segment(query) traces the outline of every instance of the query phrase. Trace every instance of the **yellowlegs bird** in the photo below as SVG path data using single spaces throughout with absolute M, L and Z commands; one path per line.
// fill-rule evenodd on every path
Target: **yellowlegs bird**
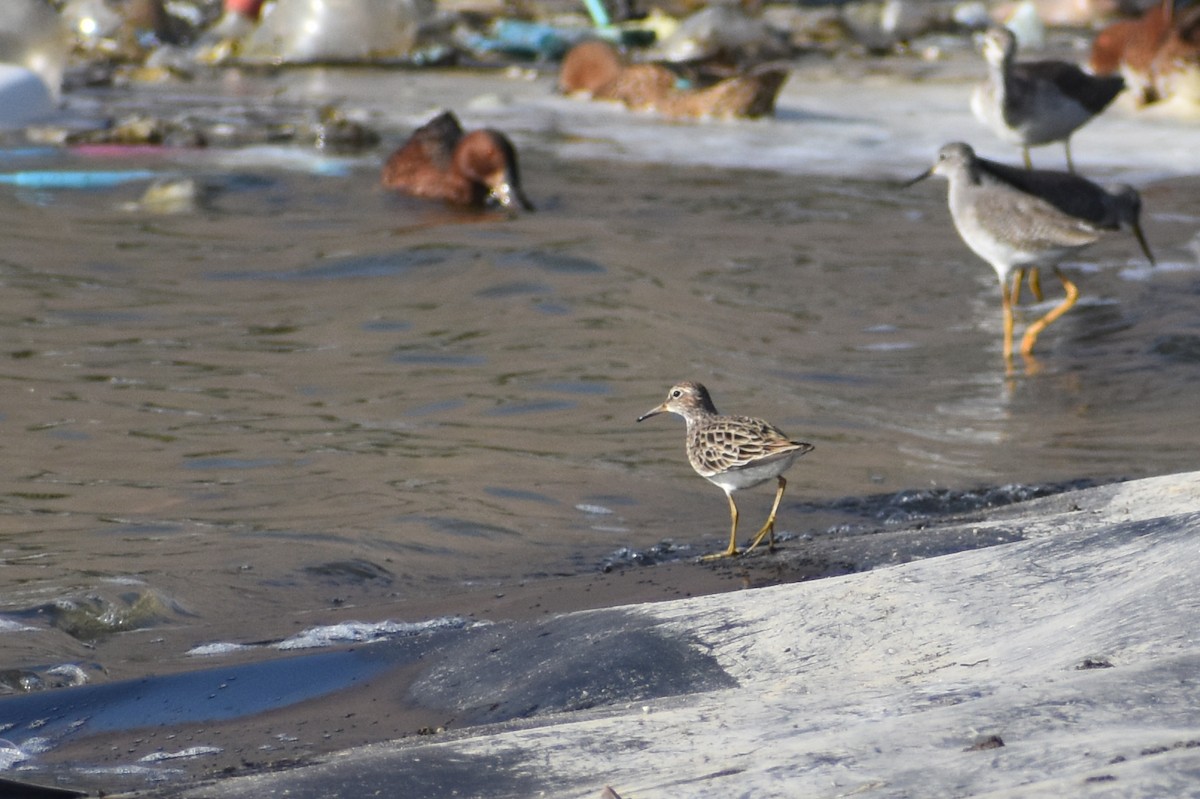
M 777 492 L 767 521 L 755 535 L 747 552 L 757 546 L 764 537 L 769 537 L 769 548 L 774 549 L 774 527 L 776 514 L 787 483 L 782 475 L 796 459 L 814 448 L 811 444 L 794 441 L 768 422 L 751 417 L 719 415 L 705 387 L 696 382 L 681 382 L 671 387 L 665 401 L 639 418 L 638 422 L 664 412 L 674 413 L 685 418 L 687 429 L 686 451 L 690 464 L 697 473 L 722 489 L 726 494 L 730 507 L 732 526 L 728 548 L 705 559 L 738 556 L 737 541 L 738 511 L 732 495 L 735 491 L 759 485 L 773 478 L 777 478 Z
M 1141 198 L 1133 188 L 1124 185 L 1109 191 L 1079 176 L 1045 170 L 1025 171 L 977 157 L 971 146 L 959 142 L 943 146 L 933 167 L 905 185 L 911 185 L 935 173 L 949 180 L 948 204 L 956 227 L 965 244 L 994 268 L 1001 283 L 1004 330 L 1004 358 L 1011 363 L 1013 344 L 1013 310 L 1024 275 L 1029 271 L 1031 288 L 1040 300 L 1037 270 L 1041 267 L 1053 268 L 1066 290 L 1065 300 L 1027 328 L 1021 344 L 1021 354 L 1030 355 L 1040 333 L 1072 307 L 1078 298 L 1078 289 L 1058 268 L 1059 261 L 1097 241 L 1105 231 L 1127 225 L 1132 228 L 1149 261 L 1155 263 L 1140 226 Z
M 1011 31 L 1002 27 L 993 27 L 984 35 L 983 54 L 988 66 L 988 79 L 976 89 L 970 102 L 974 115 L 1003 140 L 1021 147 L 1026 167 L 1032 168 L 1028 148 L 1059 141 L 1064 143 L 1069 171 L 1074 172 L 1069 140 L 1072 133 L 1106 108 L 1124 87 L 1124 80 L 1118 75 L 1097 77 L 1068 62 L 1052 60 L 1015 62 L 1016 40 Z

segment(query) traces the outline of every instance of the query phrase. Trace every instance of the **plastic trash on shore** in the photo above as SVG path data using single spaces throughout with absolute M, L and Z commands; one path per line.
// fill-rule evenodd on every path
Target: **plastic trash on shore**
M 223 4 L 223 13 L 213 25 L 201 35 L 190 53 L 190 58 L 199 63 L 214 64 L 221 64 L 235 59 L 242 46 L 243 40 L 253 33 L 259 22 L 263 0 L 226 0 Z
M 0 4 L 0 62 L 24 68 L 40 78 L 53 101 L 57 101 L 69 52 L 69 39 L 64 25 L 49 5 L 41 0 L 3 0 Z M 7 107 L 13 100 L 9 97 L 1 97 L 0 102 L 0 122 L 14 116 L 14 109 Z
M 417 41 L 421 24 L 432 16 L 433 6 L 431 0 L 280 0 L 263 15 L 262 23 L 244 42 L 240 60 L 253 63 L 286 63 L 357 62 L 403 58 L 411 53 Z
M 181 45 L 191 40 L 199 29 L 208 22 L 208 16 L 195 4 L 164 2 L 160 0 L 129 0 L 120 4 L 98 0 L 67 0 L 61 4 L 60 13 L 63 23 L 73 35 L 76 50 L 84 55 L 126 62 L 140 62 L 146 53 L 165 45 Z
M 62 20 L 75 35 L 85 49 L 91 50 L 100 48 L 102 42 L 115 38 L 123 22 L 122 16 L 102 0 L 69 0 L 62 6 L 61 13 Z
M 854 0 L 841 7 L 841 21 L 854 39 L 869 52 L 881 53 L 894 51 L 899 47 L 918 38 L 939 32 L 984 29 L 990 24 L 989 7 L 973 0 L 869 0 Z
M 55 101 L 50 90 L 39 75 L 24 67 L 0 63 L 0 130 L 19 128 L 38 121 L 52 113 L 55 107 Z
M 462 46 L 476 53 L 498 53 L 526 58 L 548 60 L 559 59 L 574 45 L 586 39 L 596 37 L 596 32 L 589 28 L 563 28 L 542 23 L 503 18 L 494 20 L 486 34 L 459 31 L 458 38 Z
M 1009 28 L 1016 37 L 1019 51 L 1039 50 L 1045 47 L 1046 39 L 1045 25 L 1039 15 L 1037 6 L 1030 0 L 1023 0 L 1013 11 L 1004 22 L 1005 26 Z
M 138 170 L 105 170 L 89 171 L 67 170 L 35 170 L 5 173 L 0 173 L 0 184 L 30 189 L 104 189 L 130 182 L 156 178 L 158 173 L 148 170 Z
M 788 56 L 789 51 L 781 36 L 774 32 L 764 20 L 750 16 L 737 7 L 725 5 L 711 5 L 682 20 L 671 34 L 659 43 L 650 54 L 654 59 L 676 63 L 695 61 L 718 57 L 736 61 L 759 62 Z

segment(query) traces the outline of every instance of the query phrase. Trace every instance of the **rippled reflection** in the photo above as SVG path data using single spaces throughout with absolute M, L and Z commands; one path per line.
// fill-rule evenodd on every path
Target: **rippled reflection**
M 216 187 L 203 212 L 156 216 L 124 210 L 137 186 L 73 194 L 0 192 L 9 232 L 0 267 L 4 287 L 3 526 L 0 537 L 6 573 L 0 616 L 40 632 L 0 630 L 13 663 L 87 661 L 94 642 L 116 635 L 185 630 L 194 640 L 251 640 L 280 632 L 295 616 L 374 598 L 397 602 L 465 587 L 673 558 L 709 549 L 725 534 L 726 502 L 685 463 L 681 425 L 636 428 L 632 421 L 675 380 L 702 379 L 723 411 L 762 415 L 818 449 L 793 470 L 779 528 L 794 540 L 1011 501 L 1066 485 L 1194 468 L 1200 271 L 1180 246 L 1198 227 L 1200 194 L 1168 184 L 1146 190 L 1148 232 L 1167 269 L 1130 274 L 1137 243 L 1114 239 L 1096 247 L 1081 282 L 1086 301 L 1044 336 L 1037 372 L 1005 376 L 999 350 L 999 300 L 992 273 L 955 238 L 938 193 L 897 193 L 882 182 L 530 159 L 527 182 L 544 211 L 517 219 L 473 218 L 396 202 L 375 191 L 372 163 L 346 175 L 315 176 L 265 168 L 209 180 Z M 140 588 L 113 594 L 113 579 L 132 579 Z M 1156 216 L 1155 199 L 1173 201 L 1170 218 Z M 771 498 L 746 494 L 745 513 Z

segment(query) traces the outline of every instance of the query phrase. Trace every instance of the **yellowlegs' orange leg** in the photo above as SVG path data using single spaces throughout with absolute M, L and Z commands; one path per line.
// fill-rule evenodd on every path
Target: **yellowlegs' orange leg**
M 1025 274 L 1025 269 L 1021 268 L 1016 268 L 1013 273 L 1011 293 L 1010 294 L 1010 302 L 1015 306 L 1019 304 L 1020 300 L 1021 286 L 1024 280 Z
M 1014 308 L 1019 300 L 1023 275 L 1028 273 L 1030 290 L 1041 300 L 1040 268 L 1054 268 L 1068 295 L 1061 304 L 1026 329 L 1020 352 L 1029 354 L 1041 332 L 1075 304 L 1079 290 L 1056 268 L 1059 260 L 1096 242 L 1104 230 L 1130 227 L 1143 245 L 1139 221 L 1141 201 L 1137 191 L 1125 185 L 1106 189 L 1074 174 L 1044 170 L 1027 171 L 979 158 L 967 144 L 955 142 L 942 146 L 934 166 L 905 185 L 935 174 L 949 179 L 949 205 L 954 224 L 965 243 L 991 265 L 1000 279 L 1004 328 L 1004 356 L 1007 368 L 1012 369 Z M 1011 37 L 999 30 L 988 39 Z M 1148 260 L 1152 257 L 1148 247 L 1142 246 Z
M 1011 366 L 1013 347 L 1013 316 L 1012 297 L 1010 292 L 1009 285 L 1006 281 L 1001 281 L 1003 322 L 1003 355 L 1005 362 Z
M 1079 292 L 1075 284 L 1066 277 L 1056 266 L 1053 270 L 1062 283 L 1067 295 L 1062 302 L 1048 313 L 1028 327 L 1023 338 L 1021 349 L 1022 355 L 1031 353 L 1037 338 L 1043 330 L 1069 310 L 1077 301 Z
M 1043 301 L 1043 295 L 1040 278 L 1040 271 L 1038 267 L 1032 267 L 1029 271 L 1029 287 L 1038 302 Z

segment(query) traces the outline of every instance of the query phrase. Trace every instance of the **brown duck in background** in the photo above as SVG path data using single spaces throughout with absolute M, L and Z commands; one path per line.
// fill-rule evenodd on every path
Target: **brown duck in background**
M 1193 112 L 1200 113 L 1200 2 L 1177 10 L 1174 0 L 1164 0 L 1137 19 L 1116 22 L 1101 30 L 1093 42 L 1089 62 L 1090 69 L 1098 75 L 1121 74 L 1134 91 L 1137 105 L 1147 105 L 1178 98 L 1191 104 Z
M 465 133 L 454 113 L 446 111 L 417 129 L 406 142 L 389 157 L 382 170 L 382 183 L 387 188 L 420 198 L 443 201 L 449 204 L 469 208 L 485 208 L 491 201 L 513 211 L 518 206 L 527 210 L 534 210 L 521 187 L 515 148 L 504 134 L 487 128 Z
M 1179 99 L 1190 103 L 1195 111 L 1200 112 L 1200 4 L 1196 4 L 1175 15 L 1173 23 L 1151 66 L 1151 72 L 1155 79 L 1158 91 L 1164 100 Z
M 575 46 L 564 57 L 560 70 L 558 88 L 565 94 L 619 102 L 634 110 L 652 110 L 667 116 L 685 118 L 755 118 L 773 114 L 777 96 L 788 74 L 785 68 L 767 64 L 721 80 L 709 86 L 694 89 L 678 88 L 678 78 L 673 71 L 659 64 L 626 64 L 614 47 L 602 41 L 588 41 Z
M 1115 22 L 1101 30 L 1093 40 L 1088 66 L 1095 75 L 1121 74 L 1134 93 L 1139 104 L 1151 103 L 1159 98 L 1151 72 L 1151 66 L 1173 23 L 1173 0 L 1164 0 L 1156 6 L 1149 9 L 1139 18 Z

